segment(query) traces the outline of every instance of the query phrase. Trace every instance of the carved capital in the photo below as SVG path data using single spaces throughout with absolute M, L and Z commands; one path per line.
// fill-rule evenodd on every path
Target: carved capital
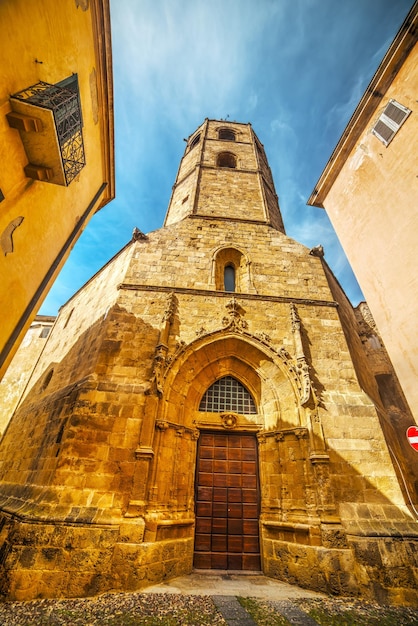
M 296 428 L 294 431 L 295 435 L 297 438 L 298 439 L 303 439 L 308 437 L 308 429 L 306 428 Z

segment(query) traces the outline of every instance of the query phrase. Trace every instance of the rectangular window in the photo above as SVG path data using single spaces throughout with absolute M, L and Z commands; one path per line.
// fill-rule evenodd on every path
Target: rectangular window
M 399 129 L 410 114 L 411 110 L 405 107 L 392 98 L 372 129 L 372 133 L 387 147 Z

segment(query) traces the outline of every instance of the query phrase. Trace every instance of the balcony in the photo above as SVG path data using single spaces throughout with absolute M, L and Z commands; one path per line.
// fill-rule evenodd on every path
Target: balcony
M 56 85 L 40 82 L 10 97 L 11 111 L 7 116 L 9 126 L 18 130 L 29 162 L 24 169 L 27 177 L 64 186 L 68 186 L 74 179 L 85 165 L 85 158 L 82 131 L 82 120 L 78 89 L 77 76 L 70 80 L 68 86 Z

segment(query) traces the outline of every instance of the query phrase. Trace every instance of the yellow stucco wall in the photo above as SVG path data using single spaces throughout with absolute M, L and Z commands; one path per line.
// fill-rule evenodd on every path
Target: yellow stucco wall
M 351 264 L 375 319 L 388 351 L 413 414 L 418 420 L 418 345 L 416 338 L 418 275 L 416 268 L 416 250 L 418 230 L 418 153 L 416 143 L 418 132 L 417 92 L 418 88 L 418 43 L 411 52 L 345 162 L 341 171 L 324 201 L 324 205 Z M 413 111 L 387 148 L 370 131 L 391 98 Z
M 7 0 L 0 4 L 0 22 L 3 26 L 0 41 L 0 161 L 2 165 L 0 173 L 0 188 L 5 198 L 0 204 L 0 236 L 18 216 L 24 219 L 13 233 L 13 252 L 0 251 L 0 300 L 3 306 L 2 323 L 0 329 L 0 352 L 15 332 L 13 348 L 7 347 L 6 359 L 0 371 L 1 376 L 13 355 L 70 251 L 70 245 L 63 255 L 62 250 L 76 228 L 73 244 L 93 213 L 105 202 L 110 200 L 112 192 L 100 190 L 103 183 L 109 181 L 106 161 L 114 159 L 109 153 L 113 148 L 105 131 L 109 113 L 98 94 L 103 93 L 103 53 L 98 52 L 96 25 L 98 12 L 108 13 L 107 2 L 78 2 L 71 0 L 38 2 L 21 0 Z M 74 73 L 78 76 L 83 122 L 83 134 L 86 165 L 68 187 L 26 178 L 23 168 L 28 162 L 18 130 L 9 127 L 6 116 L 11 109 L 9 96 L 41 81 L 56 84 Z M 16 329 L 29 305 L 30 311 L 17 333 Z M 55 262 L 56 266 L 50 276 L 46 276 Z

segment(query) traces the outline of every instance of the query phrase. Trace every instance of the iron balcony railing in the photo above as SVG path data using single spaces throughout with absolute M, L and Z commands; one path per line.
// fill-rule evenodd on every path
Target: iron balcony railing
M 65 178 L 67 186 L 76 176 L 85 165 L 85 157 L 82 130 L 82 118 L 78 92 L 56 85 L 40 82 L 12 96 L 13 99 L 32 104 L 52 111 L 54 118 Z

